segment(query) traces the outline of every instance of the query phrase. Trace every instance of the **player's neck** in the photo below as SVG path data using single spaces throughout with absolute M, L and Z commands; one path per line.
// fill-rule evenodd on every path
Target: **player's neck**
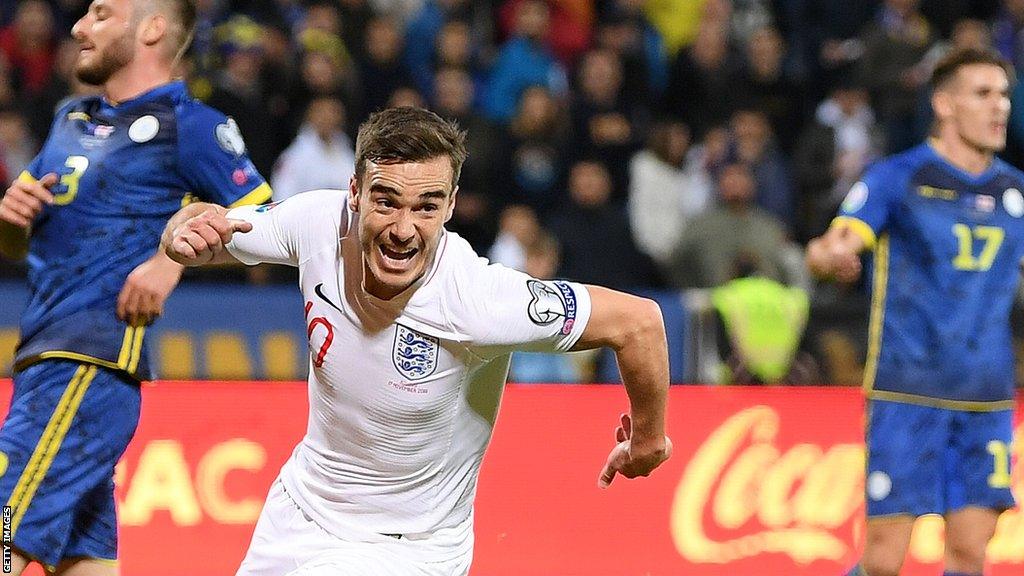
M 941 157 L 954 166 L 968 173 L 977 175 L 986 171 L 993 161 L 994 153 L 972 145 L 958 137 L 944 137 L 940 136 L 929 138 L 930 145 Z
M 112 75 L 103 87 L 103 94 L 106 100 L 114 105 L 134 98 L 159 86 L 169 83 L 173 78 L 169 67 L 136 60 Z

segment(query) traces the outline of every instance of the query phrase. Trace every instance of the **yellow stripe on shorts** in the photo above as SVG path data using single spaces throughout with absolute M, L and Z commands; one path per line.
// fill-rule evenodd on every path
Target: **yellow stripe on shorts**
M 117 367 L 123 370 L 127 370 L 129 364 L 134 341 L 134 335 L 136 328 L 132 326 L 128 326 L 125 331 L 121 347 L 117 361 Z
M 87 389 L 98 369 L 95 365 L 81 365 L 66 388 L 41 437 L 7 504 L 13 511 L 10 532 L 13 537 L 37 490 L 57 454 L 81 403 Z

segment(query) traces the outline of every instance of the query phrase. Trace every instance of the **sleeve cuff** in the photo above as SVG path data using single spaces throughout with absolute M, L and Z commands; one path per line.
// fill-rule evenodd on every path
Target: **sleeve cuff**
M 865 245 L 865 249 L 872 249 L 876 243 L 876 235 L 874 231 L 868 224 L 861 220 L 850 216 L 839 216 L 833 219 L 830 227 L 835 228 L 841 226 L 845 226 L 863 240 Z
M 272 188 L 265 182 L 264 182 L 231 204 L 228 208 L 233 208 L 246 205 L 257 204 L 262 204 L 268 201 L 272 195 Z

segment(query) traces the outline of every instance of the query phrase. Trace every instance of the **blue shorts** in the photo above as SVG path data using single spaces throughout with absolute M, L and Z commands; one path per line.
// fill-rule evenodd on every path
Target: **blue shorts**
M 1014 507 L 1014 501 L 1010 488 L 1010 447 L 1013 423 L 1013 411 L 971 412 L 877 400 L 868 402 L 866 504 L 867 516 L 945 514 L 971 505 L 1001 511 Z
M 117 556 L 117 527 L 114 497 L 113 470 L 134 434 L 139 418 L 141 398 L 139 384 L 124 374 L 88 364 L 67 360 L 47 360 L 32 365 L 15 375 L 11 407 L 0 430 L 0 500 L 11 508 L 14 547 L 50 568 L 69 558 L 89 558 L 115 560 Z

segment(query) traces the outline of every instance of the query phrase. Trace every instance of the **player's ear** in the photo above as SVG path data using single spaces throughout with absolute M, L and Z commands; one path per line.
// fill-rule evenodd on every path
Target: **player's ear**
M 354 175 L 350 177 L 348 203 L 349 211 L 353 213 L 359 213 L 359 208 L 358 204 L 359 184 L 358 180 L 355 175 Z
M 933 92 L 931 99 L 931 103 L 937 119 L 942 119 L 950 117 L 953 113 L 953 103 L 951 95 L 948 91 L 942 89 L 938 89 Z
M 167 18 L 161 14 L 154 14 L 143 19 L 140 25 L 140 38 L 143 43 L 148 46 L 152 46 L 160 42 L 166 34 L 168 23 Z
M 447 213 L 444 222 L 446 223 L 452 218 L 459 188 L 456 186 L 449 197 L 449 201 Z

